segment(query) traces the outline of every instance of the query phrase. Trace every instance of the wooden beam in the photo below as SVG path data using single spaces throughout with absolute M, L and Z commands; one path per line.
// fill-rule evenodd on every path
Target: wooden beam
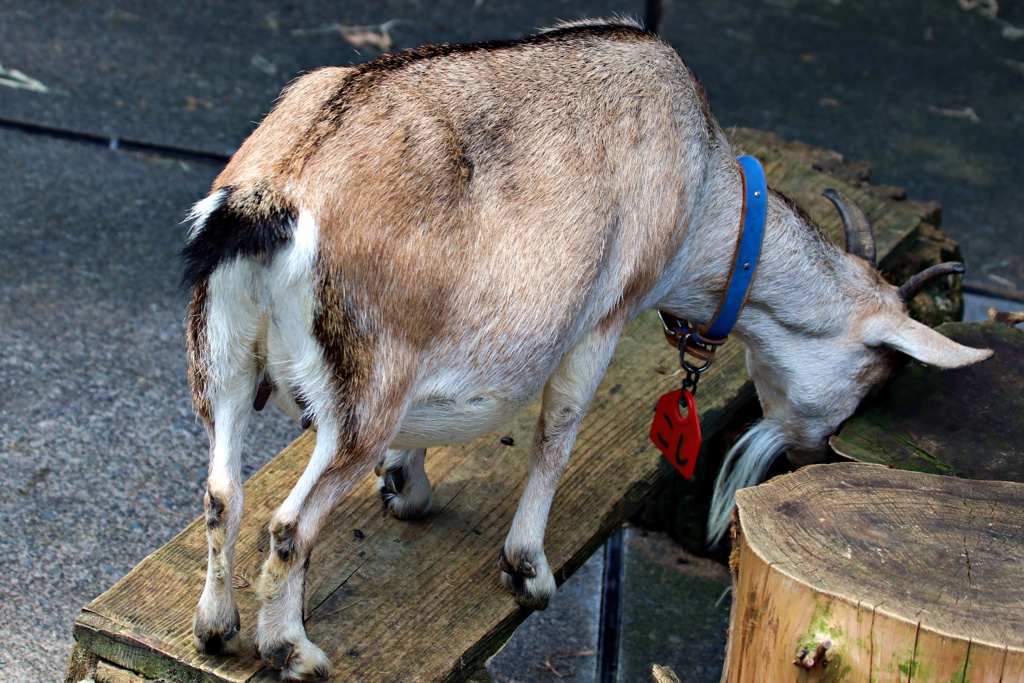
M 971 324 L 948 324 L 937 328 L 940 332 L 965 345 L 994 350 L 994 357 L 982 363 L 952 371 L 915 364 L 880 393 L 868 408 L 844 424 L 839 434 L 830 440 L 837 453 L 854 460 L 912 470 L 976 479 L 1024 482 L 1024 444 L 1020 441 L 1024 423 L 1024 330 L 990 322 Z

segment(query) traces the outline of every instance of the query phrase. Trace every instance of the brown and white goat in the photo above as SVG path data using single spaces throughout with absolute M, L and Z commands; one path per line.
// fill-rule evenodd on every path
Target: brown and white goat
M 432 493 L 423 468 L 424 449 L 490 433 L 540 393 L 544 403 L 532 445 L 528 479 L 499 560 L 503 585 L 526 607 L 543 608 L 556 588 L 543 549 L 546 516 L 585 411 L 625 323 L 652 306 L 694 322 L 707 322 L 723 292 L 741 218 L 741 178 L 730 144 L 715 121 L 701 86 L 670 46 L 626 21 L 564 24 L 519 41 L 421 48 L 351 68 L 324 68 L 297 79 L 217 178 L 210 195 L 194 207 L 183 280 L 192 295 L 188 316 L 190 375 L 195 406 L 212 442 L 205 503 L 210 563 L 194 622 L 195 645 L 206 652 L 234 651 L 239 623 L 231 583 L 233 550 L 242 511 L 239 445 L 254 407 L 272 398 L 298 419 L 317 425 L 316 447 L 304 472 L 270 522 L 271 545 L 258 586 L 262 602 L 255 639 L 262 658 L 289 679 L 327 676 L 331 663 L 303 632 L 302 595 L 307 559 L 326 517 L 340 498 L 376 467 L 385 507 L 399 519 L 428 515 Z M 816 452 L 870 388 L 889 375 L 894 349 L 943 368 L 984 360 L 990 352 L 961 347 L 906 316 L 904 303 L 866 260 L 834 248 L 788 200 L 770 194 L 761 262 L 734 335 L 743 342 L 766 417 L 753 433 L 753 470 L 785 449 Z M 730 485 L 723 485 L 717 513 L 728 515 Z

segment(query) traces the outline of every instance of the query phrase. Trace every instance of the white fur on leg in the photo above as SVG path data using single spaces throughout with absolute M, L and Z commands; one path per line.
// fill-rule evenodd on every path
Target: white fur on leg
M 217 487 L 215 477 L 211 474 L 206 495 L 208 554 L 206 581 L 193 618 L 193 645 L 199 651 L 208 654 L 232 654 L 237 653 L 241 639 L 237 637 L 240 626 L 239 616 L 232 581 L 234 548 L 241 522 L 242 510 L 242 488 L 239 480 L 235 479 L 232 488 Z M 214 458 L 211 473 L 218 466 Z
M 752 426 L 733 446 L 727 454 L 715 483 L 715 488 L 708 520 L 708 542 L 713 545 L 718 543 L 728 530 L 731 522 L 735 493 L 740 489 L 755 485 L 762 481 L 774 460 L 789 448 L 781 424 L 773 420 L 763 419 Z
M 312 548 L 320 520 L 334 505 L 321 509 L 309 502 L 315 486 L 336 456 L 339 436 L 336 424 L 326 416 L 319 424 L 317 442 L 306 469 L 270 522 L 271 548 L 262 569 L 257 588 L 261 601 L 256 637 L 257 650 L 266 664 L 281 671 L 284 680 L 327 679 L 331 666 L 325 654 L 307 638 L 303 622 L 303 589 L 306 570 L 305 560 Z
M 241 640 L 238 636 L 240 625 L 238 612 L 229 570 L 225 580 L 224 575 L 231 566 L 231 559 L 222 557 L 223 553 L 218 553 L 211 547 L 209 552 L 206 583 L 193 617 L 193 645 L 197 651 L 209 654 L 233 654 L 238 651 Z
M 377 489 L 388 512 L 397 519 L 407 520 L 422 519 L 430 514 L 432 507 L 432 488 L 425 472 L 425 462 L 426 448 L 416 450 L 389 450 L 384 460 L 376 470 L 378 476 Z
M 502 583 L 521 605 L 534 609 L 544 609 L 557 587 L 543 550 L 545 530 L 552 502 L 561 477 L 564 472 L 584 414 L 613 351 L 620 329 L 610 324 L 601 331 L 595 331 L 577 342 L 561 360 L 545 386 L 541 414 L 531 448 L 529 474 L 501 554 Z
M 258 654 L 266 665 L 281 671 L 283 680 L 325 680 L 330 676 L 331 664 L 325 654 L 307 638 L 303 620 L 303 597 L 308 556 L 312 548 L 312 537 L 303 539 L 297 523 L 280 524 L 276 515 L 271 524 L 271 547 L 257 583 L 257 589 L 261 602 L 255 639 Z
M 562 472 L 568 459 L 568 450 L 559 449 L 558 455 L 560 462 L 554 463 L 555 472 L 548 472 L 531 464 L 531 470 L 510 529 L 505 541 L 499 561 L 502 585 L 509 591 L 520 605 L 533 609 L 545 609 L 557 586 L 543 550 L 545 530 L 552 500 Z M 535 458 L 542 437 L 538 428 L 531 459 Z
M 312 332 L 316 302 L 316 276 L 313 271 L 318 252 L 318 227 L 310 211 L 301 211 L 297 218 L 292 242 L 278 254 L 265 274 L 266 298 L 273 313 L 269 318 L 266 340 L 268 367 L 279 389 L 275 394 L 275 401 L 294 417 L 301 419 L 304 413 L 295 399 L 301 398 L 306 411 L 305 416 L 316 422 L 333 408 L 335 398 L 331 372 L 324 360 L 323 351 Z
M 209 437 L 213 440 L 205 500 L 208 548 L 208 559 L 205 585 L 193 618 L 193 645 L 198 651 L 210 654 L 232 654 L 237 652 L 240 640 L 237 636 L 240 625 L 232 581 L 234 548 L 241 524 L 243 493 L 240 474 L 239 436 L 248 420 L 247 409 L 244 405 L 241 414 L 234 414 L 231 402 L 214 403 L 216 431 L 211 428 Z
M 201 351 L 207 364 L 207 391 L 212 419 L 207 426 L 211 447 L 205 504 L 209 552 L 205 586 L 197 606 L 193 622 L 193 644 L 198 650 L 211 654 L 237 652 L 239 622 L 232 582 L 234 548 L 241 524 L 243 495 L 241 485 L 240 462 L 242 438 L 252 412 L 252 395 L 257 379 L 257 362 L 252 349 L 263 323 L 252 290 L 252 265 L 237 261 L 220 266 L 209 279 L 209 301 L 206 315 L 207 347 Z M 215 193 L 205 210 L 212 211 L 220 195 Z

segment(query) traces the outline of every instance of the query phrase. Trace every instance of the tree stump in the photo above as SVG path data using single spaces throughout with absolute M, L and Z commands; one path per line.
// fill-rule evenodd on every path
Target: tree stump
M 835 681 L 994 682 L 1024 681 L 1024 484 L 967 480 L 854 463 L 812 466 L 738 493 L 731 563 L 734 581 L 734 598 L 723 682 Z

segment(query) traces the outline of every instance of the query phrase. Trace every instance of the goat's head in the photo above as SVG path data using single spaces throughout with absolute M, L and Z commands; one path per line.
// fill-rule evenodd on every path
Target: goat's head
M 960 263 L 945 263 L 928 269 L 898 288 L 886 283 L 875 269 L 875 245 L 866 215 L 847 196 L 830 189 L 825 194 L 839 209 L 847 234 L 847 252 L 841 256 L 825 246 L 809 266 L 820 272 L 823 262 L 836 292 L 819 292 L 822 302 L 810 303 L 814 295 L 801 287 L 787 296 L 809 299 L 781 311 L 754 304 L 752 315 L 765 323 L 746 328 L 748 370 L 755 381 L 764 416 L 730 451 L 716 485 L 709 526 L 709 538 L 718 539 L 728 528 L 734 490 L 758 483 L 776 457 L 786 452 L 796 465 L 824 459 L 828 437 L 850 416 L 867 393 L 890 377 L 901 352 L 921 362 L 941 368 L 958 368 L 989 358 L 992 351 L 962 346 L 907 316 L 906 303 L 936 278 L 964 271 Z M 814 278 L 799 272 L 802 264 L 792 262 L 789 281 L 807 282 Z

